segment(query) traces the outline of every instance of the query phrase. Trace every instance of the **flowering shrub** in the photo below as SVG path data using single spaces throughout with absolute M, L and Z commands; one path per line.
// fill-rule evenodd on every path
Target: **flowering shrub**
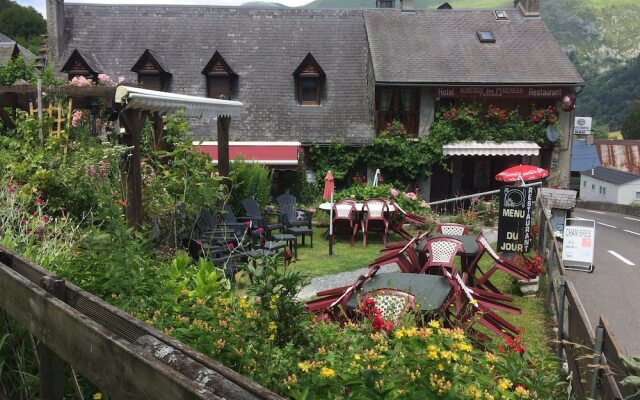
M 545 108 L 534 109 L 531 114 L 531 122 L 537 124 L 541 124 L 545 126 L 551 124 L 555 124 L 558 120 L 557 108 L 551 105 Z
M 391 185 L 387 184 L 376 186 L 356 184 L 348 188 L 335 193 L 334 198 L 336 201 L 340 199 L 350 198 L 361 201 L 373 198 L 389 198 L 397 203 L 407 212 L 413 212 L 419 214 L 429 214 L 430 210 L 425 201 L 420 198 L 415 192 L 404 192 L 395 188 Z
M 69 82 L 71 86 L 83 87 L 90 86 L 92 85 L 92 81 L 87 79 L 83 76 L 76 76 Z
M 516 264 L 530 273 L 537 276 L 544 272 L 544 268 L 542 264 L 542 260 L 541 256 L 535 254 L 531 255 L 524 254 L 516 256 Z

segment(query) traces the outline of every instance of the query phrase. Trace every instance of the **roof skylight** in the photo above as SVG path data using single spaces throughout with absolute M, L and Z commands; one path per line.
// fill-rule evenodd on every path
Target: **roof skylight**
M 494 36 L 492 32 L 490 31 L 478 31 L 477 34 L 478 38 L 481 43 L 493 43 L 496 41 Z

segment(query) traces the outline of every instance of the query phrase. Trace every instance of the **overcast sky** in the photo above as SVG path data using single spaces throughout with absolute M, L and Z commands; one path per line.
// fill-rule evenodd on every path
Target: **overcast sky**
M 193 5 L 239 5 L 250 0 L 73 0 L 68 3 L 88 3 L 111 4 L 170 4 Z M 45 16 L 45 0 L 15 0 L 20 4 L 24 6 L 31 6 Z M 299 6 L 310 2 L 312 0 L 277 0 L 276 2 L 290 6 Z

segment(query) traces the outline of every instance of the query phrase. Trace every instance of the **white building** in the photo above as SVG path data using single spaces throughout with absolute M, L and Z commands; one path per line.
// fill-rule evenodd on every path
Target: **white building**
M 636 202 L 640 202 L 640 175 L 633 174 L 609 168 L 601 167 L 595 167 L 581 172 L 580 195 L 580 199 L 584 201 L 595 201 L 626 205 Z

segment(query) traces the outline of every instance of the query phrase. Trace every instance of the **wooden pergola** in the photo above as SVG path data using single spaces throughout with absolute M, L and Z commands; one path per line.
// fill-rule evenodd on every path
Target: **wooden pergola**
M 218 165 L 220 175 L 229 176 L 229 130 L 231 117 L 238 117 L 242 106 L 241 102 L 175 94 L 125 86 L 112 87 L 106 86 L 91 86 L 85 87 L 69 86 L 43 87 L 43 92 L 56 95 L 63 95 L 73 99 L 73 109 L 93 109 L 102 101 L 106 110 L 114 109 L 118 111 L 120 125 L 125 128 L 126 133 L 122 139 L 122 144 L 132 147 L 132 156 L 125 172 L 127 178 L 126 209 L 127 219 L 130 225 L 136 227 L 140 225 L 142 213 L 142 184 L 140 147 L 141 133 L 148 115 L 154 120 L 154 129 L 158 138 L 162 135 L 162 125 L 161 114 L 172 113 L 182 109 L 186 115 L 194 117 L 213 117 L 217 119 Z M 6 112 L 5 108 L 29 110 L 29 104 L 37 104 L 38 91 L 36 87 L 25 82 L 24 84 L 15 84 L 11 86 L 0 86 L 0 118 L 6 126 L 14 127 L 13 116 Z
M 124 144 L 133 148 L 131 162 L 127 163 L 127 204 L 126 211 L 129 224 L 135 227 L 139 226 L 142 214 L 142 181 L 140 159 L 140 147 L 141 133 L 147 116 L 151 113 L 174 113 L 182 109 L 185 115 L 199 117 L 215 117 L 217 121 L 218 163 L 219 173 L 223 176 L 229 176 L 229 129 L 231 117 L 238 117 L 243 103 L 236 101 L 213 99 L 169 93 L 125 86 L 119 86 L 115 93 L 115 102 L 121 105 L 119 115 L 120 125 L 125 128 Z

